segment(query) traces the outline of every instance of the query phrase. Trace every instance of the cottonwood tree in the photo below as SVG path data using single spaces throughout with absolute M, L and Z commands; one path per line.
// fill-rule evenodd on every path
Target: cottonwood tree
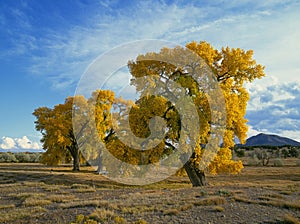
M 36 118 L 35 124 L 36 130 L 41 132 L 42 136 L 41 142 L 43 143 L 43 149 L 47 151 L 42 155 L 41 162 L 50 165 L 60 164 L 64 161 L 69 162 L 73 161 L 73 171 L 80 171 L 80 162 L 88 162 L 84 159 L 87 157 L 91 160 L 101 160 L 101 151 L 93 149 L 98 138 L 104 141 L 108 138 L 110 132 L 113 132 L 112 125 L 111 112 L 110 110 L 114 102 L 119 102 L 121 99 L 115 99 L 113 91 L 107 90 L 95 90 L 88 99 L 82 96 L 67 97 L 64 103 L 56 105 L 52 108 L 44 107 L 37 108 L 33 113 Z M 81 116 L 72 116 L 79 111 Z M 79 128 L 74 131 L 74 126 Z M 96 101 L 96 104 L 91 103 Z M 96 128 L 93 127 L 96 123 Z M 97 162 L 98 165 L 102 163 Z
M 50 165 L 60 164 L 63 160 L 67 162 L 73 160 L 73 170 L 77 172 L 80 168 L 80 151 L 73 132 L 72 125 L 73 97 L 68 97 L 65 101 L 65 103 L 56 105 L 52 110 L 52 108 L 44 107 L 37 108 L 33 113 L 36 118 L 35 124 L 36 130 L 41 132 L 42 136 L 41 142 L 43 143 L 43 149 L 47 151 L 42 155 L 41 162 Z
M 135 86 L 137 91 L 141 93 L 144 97 L 136 102 L 136 107 L 133 109 L 131 119 L 131 126 L 135 134 L 141 137 L 146 137 L 149 133 L 149 120 L 154 116 L 159 116 L 166 120 L 166 129 L 168 132 L 164 137 L 163 141 L 150 153 L 146 157 L 148 161 L 142 161 L 147 163 L 155 161 L 161 156 L 170 154 L 170 152 L 175 151 L 180 140 L 180 131 L 183 129 L 178 112 L 172 103 L 160 96 L 151 96 L 147 92 L 150 86 L 172 92 L 168 85 L 168 81 L 171 80 L 177 83 L 185 89 L 186 93 L 193 101 L 197 108 L 199 117 L 200 131 L 197 137 L 197 144 L 190 159 L 183 165 L 194 187 L 195 186 L 200 186 L 205 184 L 205 175 L 204 170 L 200 166 L 203 153 L 205 152 L 209 138 L 214 138 L 211 134 L 211 129 L 213 125 L 212 117 L 213 109 L 209 107 L 210 102 L 203 86 L 199 86 L 192 73 L 199 65 L 188 61 L 188 58 L 182 59 L 187 61 L 180 64 L 184 66 L 179 67 L 169 62 L 180 60 L 185 51 L 178 47 L 173 49 L 164 48 L 158 53 L 149 53 L 138 56 L 136 60 L 128 62 L 128 66 L 132 75 L 131 84 Z M 210 68 L 215 79 L 218 82 L 225 100 L 226 116 L 226 124 L 224 130 L 224 136 L 219 142 L 221 146 L 217 151 L 215 158 L 207 165 L 209 172 L 215 174 L 224 172 L 231 173 L 238 173 L 243 167 L 241 161 L 233 161 L 231 151 L 234 145 L 234 138 L 238 137 L 241 143 L 245 142 L 247 130 L 245 115 L 247 103 L 249 99 L 249 95 L 244 85 L 245 82 L 251 82 L 256 79 L 264 76 L 264 67 L 256 62 L 253 58 L 253 50 L 246 51 L 238 48 L 223 48 L 219 51 L 206 42 L 191 42 L 185 46 L 201 57 Z M 150 77 L 156 77 L 160 82 L 151 81 Z M 138 79 L 142 77 L 146 77 L 146 79 Z M 216 101 L 220 99 L 211 99 Z M 219 147 L 218 144 L 213 147 Z

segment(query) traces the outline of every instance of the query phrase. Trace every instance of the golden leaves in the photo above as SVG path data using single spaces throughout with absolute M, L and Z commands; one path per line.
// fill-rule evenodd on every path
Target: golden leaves
M 64 104 L 56 105 L 53 109 L 45 107 L 37 108 L 33 113 L 36 117 L 36 129 L 42 133 L 44 148 L 48 150 L 46 155 L 49 161 L 61 160 L 63 156 L 70 156 L 65 150 L 79 139 L 78 143 L 87 142 L 87 138 L 99 138 L 116 158 L 131 164 L 142 164 L 155 163 L 165 156 L 170 154 L 179 144 L 188 146 L 191 141 L 198 142 L 194 150 L 195 154 L 194 162 L 198 165 L 209 139 L 214 137 L 211 132 L 213 117 L 221 120 L 222 116 L 217 110 L 211 109 L 210 102 L 219 100 L 207 95 L 205 89 L 211 86 L 199 86 L 198 81 L 188 74 L 195 72 L 205 62 L 211 70 L 218 82 L 225 100 L 226 114 L 226 125 L 224 135 L 217 147 L 222 143 L 222 147 L 218 151 L 216 157 L 208 166 L 212 173 L 228 172 L 233 173 L 239 172 L 242 168 L 241 162 L 232 161 L 231 148 L 235 145 L 234 138 L 238 137 L 242 143 L 246 140 L 247 126 L 245 116 L 249 95 L 243 84 L 264 76 L 264 67 L 256 62 L 253 58 L 253 51 L 227 47 L 217 50 L 208 43 L 203 41 L 187 43 L 186 47 L 204 60 L 197 64 L 188 57 L 181 57 L 182 51 L 179 46 L 172 49 L 164 48 L 158 53 L 148 53 L 137 57 L 135 61 L 129 61 L 128 66 L 132 76 L 131 83 L 142 96 L 137 102 L 128 101 L 121 98 L 116 98 L 114 93 L 109 90 L 96 90 L 88 100 L 82 96 L 68 97 Z M 196 106 L 201 130 L 196 135 L 198 139 L 180 139 L 181 133 L 188 132 L 181 123 L 181 116 L 175 107 L 175 103 L 168 100 L 162 95 L 166 92 L 176 100 L 176 94 L 180 93 L 175 86 L 169 87 L 170 80 L 182 87 L 184 93 L 191 101 Z M 120 133 L 128 138 L 129 143 L 135 136 L 142 139 L 151 136 L 151 131 L 156 130 L 163 133 L 164 139 L 156 144 L 157 138 L 149 139 L 155 145 L 154 149 L 141 151 L 131 148 L 117 138 L 115 131 L 121 127 Z M 73 136 L 72 122 L 87 129 L 89 134 L 78 136 Z M 153 128 L 159 120 L 153 120 L 154 116 L 165 120 L 166 124 L 161 129 Z M 81 116 L 72 119 L 72 112 L 79 110 L 87 111 Z M 162 96 L 150 96 L 153 89 L 159 89 Z M 92 153 L 92 145 L 85 148 L 93 158 L 98 157 Z M 91 121 L 96 122 L 96 133 L 92 133 Z M 123 128 L 128 121 L 131 130 Z M 176 65 L 170 63 L 177 60 L 182 60 Z M 188 104 L 181 104 L 187 107 L 181 110 L 189 110 Z M 131 137 L 130 132 L 135 135 Z M 95 118 L 90 121 L 90 117 Z M 126 112 L 131 108 L 128 114 Z M 161 135 L 157 133 L 156 137 Z

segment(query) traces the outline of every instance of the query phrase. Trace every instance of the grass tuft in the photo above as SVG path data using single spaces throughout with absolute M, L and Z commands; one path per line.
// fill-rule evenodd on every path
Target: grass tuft
M 224 212 L 225 208 L 224 210 L 224 207 L 220 206 L 214 206 L 213 209 L 218 212 Z
M 211 197 L 204 198 L 194 202 L 194 205 L 197 206 L 202 206 L 219 205 L 224 204 L 226 203 L 226 199 L 224 197 L 216 196 L 209 196 Z
M 283 220 L 283 224 L 300 224 L 300 221 L 292 215 L 290 214 L 286 214 L 285 216 L 284 214 Z
M 90 218 L 100 222 L 107 221 L 113 221 L 114 216 L 115 218 L 115 213 L 113 211 L 101 208 L 97 208 L 94 212 L 89 215 Z
M 163 214 L 166 215 L 177 215 L 181 212 L 177 209 L 175 208 L 169 208 L 171 209 L 167 209 L 163 211 Z

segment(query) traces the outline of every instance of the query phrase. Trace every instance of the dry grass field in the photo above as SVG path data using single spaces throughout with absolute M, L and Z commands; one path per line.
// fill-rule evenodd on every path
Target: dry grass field
M 83 167 L 81 172 L 74 173 L 70 171 L 71 167 L 66 166 L 48 167 L 38 164 L 8 164 L 2 163 L 0 167 L 0 223 L 64 223 L 68 224 L 124 223 L 203 223 L 207 224 L 232 223 L 256 223 L 267 224 L 300 223 L 300 167 L 293 166 L 275 167 L 247 167 L 238 175 L 230 175 L 208 176 L 209 185 L 201 188 L 193 188 L 186 177 L 171 177 L 167 180 L 147 186 L 126 186 L 112 182 L 101 175 L 96 175 L 90 167 Z

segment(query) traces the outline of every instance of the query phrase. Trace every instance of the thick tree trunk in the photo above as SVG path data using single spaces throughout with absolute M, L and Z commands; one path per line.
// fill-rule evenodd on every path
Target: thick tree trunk
M 66 147 L 69 151 L 71 154 L 73 158 L 73 171 L 79 171 L 80 169 L 80 154 L 79 147 L 78 147 L 76 139 L 75 139 L 73 131 L 70 131 L 69 136 L 71 139 L 72 143 L 71 145 Z
M 197 167 L 195 167 L 193 163 L 189 160 L 185 163 L 184 167 L 193 186 L 193 187 L 204 186 L 206 185 L 206 182 L 205 175 L 204 171 L 199 170 Z
M 76 149 L 74 149 L 72 154 L 73 158 L 73 171 L 79 171 L 80 169 L 80 159 L 79 150 L 77 146 Z

